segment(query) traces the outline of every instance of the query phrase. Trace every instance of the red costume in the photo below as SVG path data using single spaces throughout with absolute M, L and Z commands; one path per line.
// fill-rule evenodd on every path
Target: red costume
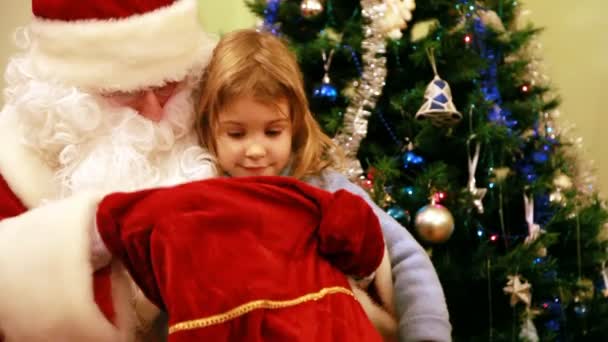
M 172 187 L 109 195 L 100 203 L 97 216 L 98 231 L 111 253 L 122 261 L 135 281 L 151 301 L 169 313 L 169 341 L 382 341 L 354 296 L 345 275 L 362 276 L 371 274 L 379 265 L 383 256 L 384 244 L 378 221 L 372 210 L 361 198 L 343 190 L 332 194 L 286 177 L 212 179 Z

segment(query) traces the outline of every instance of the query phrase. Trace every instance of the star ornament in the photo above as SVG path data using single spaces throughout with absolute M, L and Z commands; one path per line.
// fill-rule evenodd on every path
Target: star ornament
M 467 188 L 468 192 L 470 193 L 473 204 L 479 214 L 483 214 L 484 210 L 483 203 L 483 199 L 487 192 L 487 188 L 476 188 L 476 181 L 474 177 L 470 177 Z
M 484 210 L 483 202 L 483 199 L 487 192 L 487 188 L 481 188 L 471 187 L 469 190 L 472 196 L 474 206 L 479 214 L 483 214 Z
M 507 286 L 503 288 L 504 293 L 511 295 L 510 304 L 513 308 L 518 302 L 522 302 L 528 306 L 531 304 L 531 285 L 526 281 L 522 281 L 519 274 L 512 276 L 508 276 Z

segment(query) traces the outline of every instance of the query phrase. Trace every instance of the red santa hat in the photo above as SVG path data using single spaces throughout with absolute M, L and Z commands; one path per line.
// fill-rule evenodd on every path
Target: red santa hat
M 30 27 L 31 37 L 31 54 L 33 66 L 40 76 L 87 89 L 111 91 L 129 91 L 154 86 L 159 86 L 167 82 L 180 80 L 190 73 L 200 71 L 207 63 L 216 42 L 214 37 L 204 32 L 199 21 L 197 0 L 32 0 L 32 10 L 35 17 Z

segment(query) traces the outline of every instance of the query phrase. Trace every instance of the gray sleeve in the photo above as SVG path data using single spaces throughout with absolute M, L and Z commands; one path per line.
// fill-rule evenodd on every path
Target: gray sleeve
M 438 342 L 451 341 L 451 326 L 444 294 L 433 264 L 425 251 L 408 231 L 389 215 L 375 204 L 364 190 L 351 182 L 344 176 L 336 172 L 327 172 L 321 179 L 310 183 L 319 186 L 329 191 L 334 192 L 340 189 L 345 189 L 365 199 L 372 207 L 379 219 L 386 242 L 391 261 L 395 292 L 396 307 L 398 312 L 400 341 L 412 342 L 423 341 L 434 341 Z

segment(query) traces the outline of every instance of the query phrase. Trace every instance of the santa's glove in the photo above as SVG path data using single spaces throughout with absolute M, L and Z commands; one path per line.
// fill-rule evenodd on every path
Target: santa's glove
M 329 201 L 324 201 L 321 205 L 322 217 L 319 229 L 319 252 L 344 273 L 355 278 L 362 278 L 372 275 L 380 264 L 384 253 L 384 242 L 378 219 L 371 208 L 362 198 L 344 190 L 340 190 L 333 194 Z

